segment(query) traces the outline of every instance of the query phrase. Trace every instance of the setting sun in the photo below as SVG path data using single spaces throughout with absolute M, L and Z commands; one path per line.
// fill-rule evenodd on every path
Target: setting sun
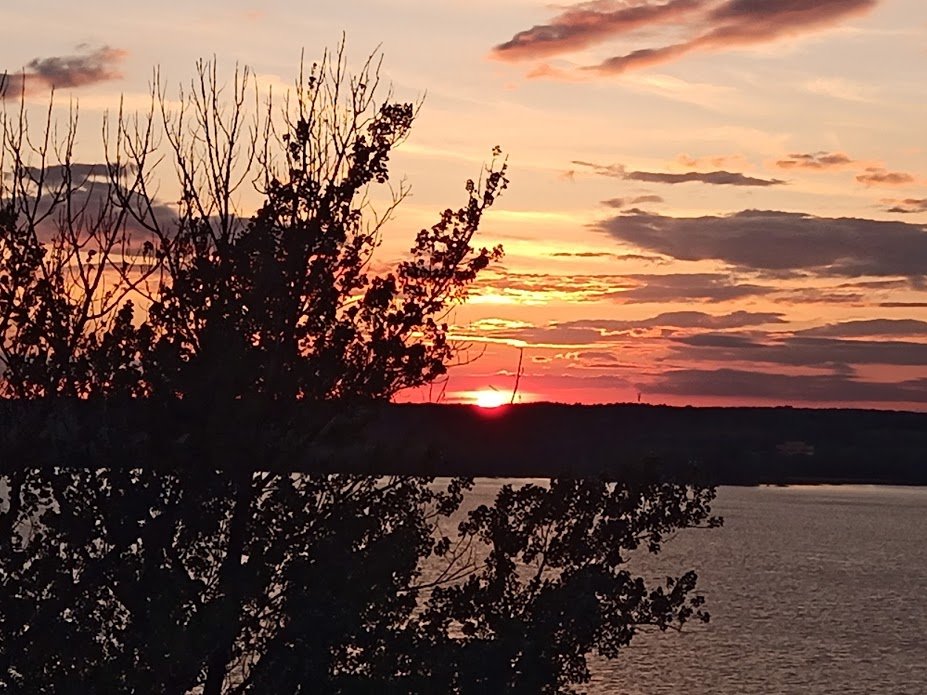
M 493 389 L 483 389 L 472 393 L 473 403 L 477 406 L 483 408 L 497 408 L 506 404 L 511 400 L 511 394 L 501 391 Z

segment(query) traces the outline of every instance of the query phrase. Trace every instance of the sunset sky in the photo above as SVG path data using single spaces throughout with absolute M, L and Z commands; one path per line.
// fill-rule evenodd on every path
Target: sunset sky
M 391 227 L 384 253 L 398 253 L 443 208 L 464 202 L 463 181 L 478 174 L 496 144 L 509 156 L 511 187 L 485 220 L 479 244 L 504 244 L 506 257 L 453 316 L 455 336 L 470 343 L 468 364 L 453 368 L 441 394 L 444 400 L 473 402 L 480 391 L 511 392 L 520 355 L 524 359 L 518 401 L 630 402 L 704 405 L 799 405 L 927 409 L 927 3 L 923 0 L 608 0 L 550 3 L 539 0 L 327 0 L 312 2 L 55 2 L 36 0 L 4 6 L 0 69 L 25 82 L 30 109 L 46 104 L 50 85 L 80 101 L 83 159 L 99 162 L 99 117 L 123 95 L 130 106 L 144 106 L 154 65 L 169 85 L 190 79 L 196 59 L 215 55 L 221 66 L 250 65 L 265 85 L 291 85 L 303 48 L 310 61 L 345 34 L 352 63 L 381 46 L 385 73 L 401 99 L 426 97 L 412 135 L 393 159 L 393 174 L 406 176 L 414 192 Z

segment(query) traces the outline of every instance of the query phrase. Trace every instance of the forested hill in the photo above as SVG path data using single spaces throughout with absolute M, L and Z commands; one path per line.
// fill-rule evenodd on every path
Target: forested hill
M 120 404 L 73 402 L 50 404 L 0 401 L 0 468 L 19 465 L 96 467 L 132 463 L 170 467 L 173 461 L 197 459 L 210 466 L 314 472 L 345 472 L 528 477 L 606 475 L 618 478 L 645 461 L 669 473 L 697 474 L 716 484 L 823 482 L 858 482 L 896 484 L 927 484 L 927 414 L 885 411 L 772 408 L 684 408 L 644 405 L 603 405 L 523 404 L 488 410 L 467 406 L 414 404 L 369 406 L 347 412 L 301 405 L 284 412 L 239 402 L 220 413 L 178 402 L 156 406 L 138 400 Z

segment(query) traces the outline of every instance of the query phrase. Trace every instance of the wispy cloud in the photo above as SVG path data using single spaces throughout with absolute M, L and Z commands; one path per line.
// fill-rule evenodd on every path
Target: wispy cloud
M 922 366 L 927 363 L 927 343 L 910 341 L 850 339 L 802 335 L 778 339 L 768 339 L 751 335 L 740 335 L 728 333 L 702 333 L 691 336 L 685 336 L 672 339 L 678 343 L 677 356 L 693 359 L 706 358 L 714 362 L 737 361 L 786 365 L 796 367 L 827 367 L 835 363 L 854 365 L 869 365 Z
M 775 162 L 776 167 L 787 170 L 826 171 L 849 169 L 854 169 L 859 173 L 854 177 L 856 181 L 868 187 L 877 186 L 901 186 L 914 183 L 916 179 L 912 173 L 888 170 L 882 163 L 874 162 L 864 162 L 851 158 L 848 154 L 841 152 L 818 151 L 809 153 L 791 153 Z
M 507 60 L 528 60 L 580 50 L 596 43 L 638 30 L 681 20 L 706 6 L 706 0 L 670 0 L 662 4 L 645 2 L 628 5 L 609 2 L 584 2 L 566 10 L 552 19 L 548 24 L 536 25 L 529 29 L 517 33 L 509 40 L 495 47 L 493 51 L 497 57 Z
M 913 319 L 888 319 L 880 318 L 832 323 L 796 332 L 795 335 L 804 335 L 851 338 L 858 337 L 868 337 L 900 335 L 907 336 L 927 336 L 927 322 Z
M 781 313 L 740 311 L 724 314 L 710 314 L 705 312 L 689 310 L 663 313 L 648 318 L 633 320 L 594 319 L 554 322 L 542 326 L 524 325 L 502 325 L 495 320 L 487 325 L 485 321 L 471 323 L 468 330 L 478 335 L 475 339 L 488 337 L 495 340 L 505 339 L 515 343 L 540 347 L 554 347 L 572 350 L 607 345 L 633 344 L 643 332 L 673 334 L 681 330 L 702 329 L 723 330 L 785 323 Z
M 772 324 L 782 324 L 784 314 L 776 312 L 757 312 L 740 310 L 724 314 L 711 314 L 701 311 L 686 310 L 682 311 L 664 312 L 654 316 L 638 320 L 612 320 L 602 319 L 580 320 L 556 323 L 557 326 L 568 328 L 584 328 L 597 330 L 604 334 L 629 331 L 646 328 L 657 328 L 661 329 L 676 328 L 688 329 L 693 328 L 720 330 Z
M 663 2 L 640 0 L 630 3 L 600 0 L 577 4 L 555 16 L 551 21 L 520 32 L 493 49 L 493 55 L 503 60 L 535 60 L 572 52 L 637 32 L 648 36 L 659 35 L 663 29 L 689 32 L 689 36 L 681 41 L 644 48 L 612 57 L 583 69 L 597 74 L 616 74 L 672 61 L 695 51 L 721 50 L 770 42 L 828 28 L 873 9 L 879 0 L 695 0 L 670 0 Z
M 612 260 L 651 263 L 663 263 L 667 260 L 662 256 L 651 254 L 625 253 L 617 253 L 593 251 L 580 251 L 576 252 L 553 252 L 549 254 L 551 257 L 564 258 L 595 259 L 608 259 Z
M 717 369 L 683 369 L 666 372 L 653 382 L 640 386 L 646 392 L 688 396 L 706 396 L 768 399 L 779 402 L 788 401 L 812 403 L 927 403 L 927 378 L 897 382 L 884 382 L 860 380 L 844 374 L 797 375 L 737 369 L 721 368 Z
M 909 184 L 914 182 L 914 176 L 906 172 L 902 172 L 890 171 L 881 167 L 867 167 L 864 172 L 856 176 L 856 180 L 860 183 L 868 187 L 875 186 L 900 186 Z
M 651 203 L 656 204 L 665 202 L 663 197 L 653 194 L 648 194 L 629 198 L 614 198 L 601 201 L 604 206 L 619 209 L 625 208 L 629 206 L 645 204 Z
M 590 169 L 597 174 L 629 181 L 634 181 L 648 183 L 676 184 L 696 182 L 712 185 L 748 186 L 761 187 L 781 185 L 787 182 L 777 179 L 766 179 L 749 176 L 738 172 L 720 171 L 700 172 L 692 171 L 679 173 L 667 172 L 630 171 L 622 164 L 603 165 L 579 160 L 573 160 L 572 164 Z
M 824 170 L 844 168 L 855 164 L 855 160 L 851 159 L 847 154 L 840 152 L 829 152 L 822 151 L 811 153 L 793 153 L 776 162 L 776 166 L 783 169 L 799 169 Z
M 122 78 L 118 68 L 128 51 L 105 46 L 94 50 L 81 44 L 76 54 L 43 58 L 36 58 L 30 61 L 20 71 L 10 70 L 1 97 L 13 97 L 53 88 L 71 88 L 85 86 Z
M 640 274 L 627 276 L 638 285 L 628 289 L 613 292 L 612 298 L 616 301 L 628 304 L 659 303 L 679 301 L 690 302 L 718 303 L 737 299 L 767 295 L 775 292 L 777 288 L 746 282 L 741 282 L 731 275 L 724 273 L 675 273 L 673 274 Z
M 661 196 L 653 194 L 648 194 L 633 198 L 630 202 L 633 206 L 635 204 L 658 203 L 662 203 L 665 201 Z
M 495 270 L 482 275 L 475 283 L 474 291 L 469 300 L 470 304 L 527 305 L 541 305 L 558 301 L 574 303 L 604 301 L 610 300 L 616 292 L 635 287 L 637 283 L 619 274 L 558 274 L 519 272 L 510 272 L 503 270 Z
M 886 199 L 881 202 L 888 206 L 885 211 L 891 213 L 910 214 L 927 212 L 927 198 L 906 198 L 904 199 Z

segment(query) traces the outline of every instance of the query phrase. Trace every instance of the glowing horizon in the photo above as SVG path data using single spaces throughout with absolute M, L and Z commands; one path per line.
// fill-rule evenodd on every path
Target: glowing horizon
M 399 210 L 383 248 L 385 260 L 399 256 L 419 228 L 432 224 L 440 210 L 462 202 L 464 180 L 476 177 L 496 144 L 509 156 L 511 187 L 484 220 L 477 244 L 506 246 L 506 259 L 479 279 L 468 302 L 450 315 L 454 337 L 469 348 L 446 382 L 403 399 L 475 403 L 483 393 L 512 393 L 519 358 L 524 364 L 516 401 L 643 402 L 682 405 L 793 405 L 927 409 L 927 150 L 922 68 L 927 44 L 927 6 L 920 0 L 822 0 L 797 8 L 783 0 L 752 3 L 723 0 L 570 3 L 557 9 L 537 0 L 497 3 L 456 0 L 428 9 L 397 0 L 321 4 L 310 12 L 285 3 L 213 2 L 127 7 L 105 0 L 91 0 L 78 7 L 53 7 L 43 2 L 6 9 L 7 35 L 0 62 L 37 113 L 55 84 L 63 108 L 73 96 L 81 105 L 80 162 L 101 161 L 97 132 L 104 109 L 145 107 L 154 66 L 167 86 L 191 79 L 196 58 L 215 54 L 229 76 L 236 62 L 251 66 L 262 84 L 279 93 L 292 83 L 302 49 L 309 63 L 345 31 L 352 65 L 382 43 L 384 76 L 401 100 L 427 95 L 411 137 L 392 157 L 393 179 L 406 175 L 414 193 Z

